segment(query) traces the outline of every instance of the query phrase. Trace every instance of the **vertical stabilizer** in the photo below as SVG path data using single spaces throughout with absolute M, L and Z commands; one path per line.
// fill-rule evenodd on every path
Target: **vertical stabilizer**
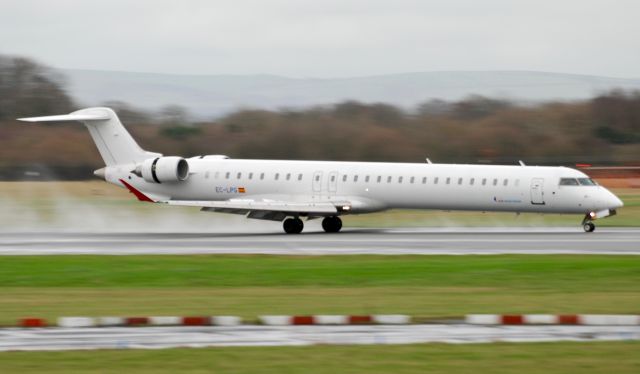
M 152 157 L 158 157 L 162 155 L 145 151 L 139 146 L 122 124 L 114 111 L 109 108 L 97 107 L 84 109 L 66 115 L 26 118 L 19 119 L 22 121 L 33 122 L 74 121 L 83 122 L 88 129 L 98 150 L 107 166 L 122 164 L 135 164 Z

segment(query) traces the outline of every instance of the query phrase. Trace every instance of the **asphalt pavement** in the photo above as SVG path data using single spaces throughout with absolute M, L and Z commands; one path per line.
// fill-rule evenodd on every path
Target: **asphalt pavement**
M 115 255 L 138 254 L 277 254 L 282 255 L 405 254 L 437 255 L 496 254 L 595 254 L 640 255 L 640 228 L 599 228 L 595 233 L 585 233 L 579 227 L 564 228 L 514 228 L 378 229 L 374 228 L 358 229 L 348 229 L 336 234 L 313 232 L 289 235 L 279 232 L 214 233 L 202 232 L 106 232 L 98 233 L 76 232 L 0 232 L 0 255 L 106 254 Z

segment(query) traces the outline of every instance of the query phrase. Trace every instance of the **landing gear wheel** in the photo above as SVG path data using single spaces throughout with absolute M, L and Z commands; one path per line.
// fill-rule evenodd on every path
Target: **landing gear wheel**
M 297 234 L 301 233 L 304 227 L 303 221 L 298 218 L 287 218 L 283 223 L 283 227 L 284 231 L 288 234 Z
M 595 229 L 595 224 L 594 224 L 591 222 L 587 222 L 583 224 L 583 228 L 585 232 L 593 232 Z
M 340 218 L 336 216 L 333 216 L 329 217 L 325 217 L 322 222 L 322 226 L 325 232 L 330 233 L 336 233 L 340 231 L 342 227 L 342 222 Z

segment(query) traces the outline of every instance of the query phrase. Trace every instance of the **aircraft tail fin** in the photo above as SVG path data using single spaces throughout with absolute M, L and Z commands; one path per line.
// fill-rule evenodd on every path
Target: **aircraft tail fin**
M 110 108 L 99 107 L 83 109 L 66 115 L 45 116 L 43 117 L 21 118 L 20 121 L 31 122 L 79 121 L 84 123 L 88 129 L 99 152 L 107 166 L 122 164 L 138 163 L 149 158 L 162 156 L 160 154 L 145 151 L 139 146 L 122 124 L 114 111 Z

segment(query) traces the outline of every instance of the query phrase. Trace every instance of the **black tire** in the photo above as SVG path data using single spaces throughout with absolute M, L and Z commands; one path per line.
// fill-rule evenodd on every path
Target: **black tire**
M 342 221 L 339 217 L 335 216 L 330 216 L 332 217 L 325 217 L 322 222 L 322 226 L 325 232 L 330 233 L 336 233 L 340 231 L 342 227 Z
M 595 229 L 595 224 L 592 223 L 592 222 L 588 222 L 583 225 L 584 232 L 593 232 Z
M 288 234 L 298 234 L 302 232 L 303 231 L 304 225 L 303 221 L 298 218 L 287 218 L 283 223 L 283 227 L 284 231 Z

